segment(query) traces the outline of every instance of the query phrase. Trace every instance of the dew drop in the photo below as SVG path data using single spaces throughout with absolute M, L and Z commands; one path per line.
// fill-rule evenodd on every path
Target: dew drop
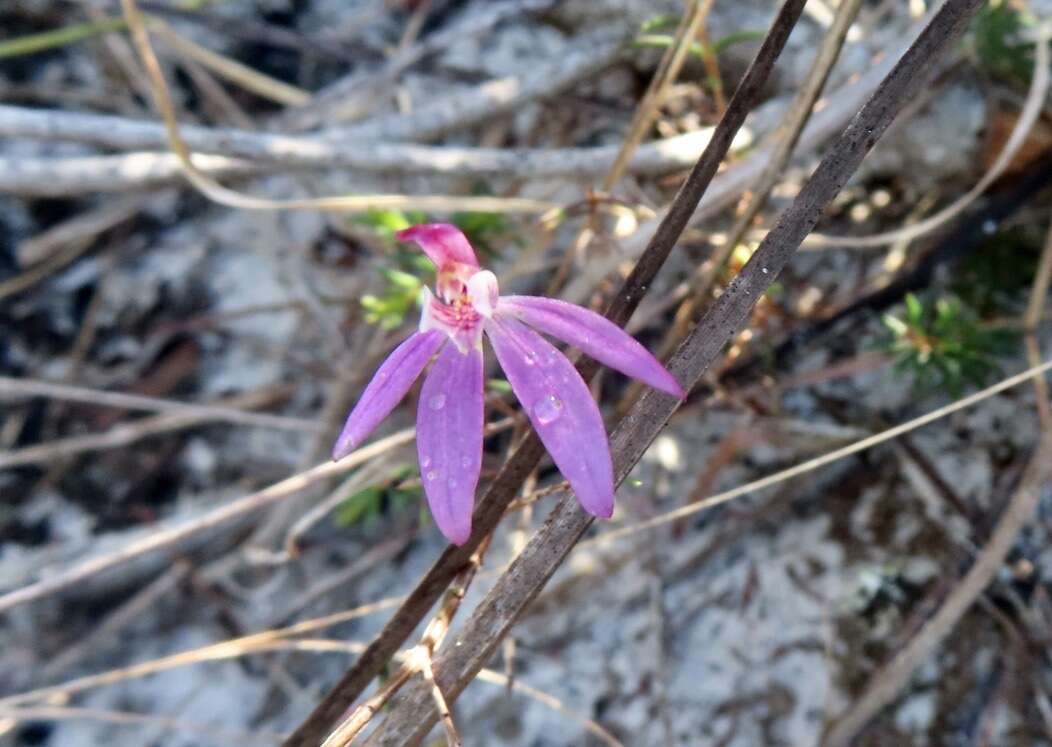
M 436 477 L 438 476 L 436 472 L 432 470 L 432 471 L 427 472 L 426 476 L 427 480 L 432 481 L 433 481 L 438 478 Z
M 421 466 L 426 469 L 428 467 L 432 464 L 432 460 L 430 456 L 425 456 L 421 462 Z
M 768 274 L 768 268 L 764 267 L 762 269 L 763 274 Z
M 533 408 L 533 413 L 535 417 L 540 425 L 547 425 L 558 419 L 561 415 L 563 407 L 562 401 L 554 395 L 549 395 L 536 403 Z
M 464 456 L 461 460 L 462 467 L 467 468 L 471 467 L 472 461 L 470 457 Z
M 454 477 L 450 477 L 447 482 L 447 485 L 450 490 L 456 489 L 458 485 L 458 481 Z
M 446 395 L 441 393 L 432 396 L 428 401 L 430 409 L 437 411 L 442 409 L 445 405 L 446 401 Z

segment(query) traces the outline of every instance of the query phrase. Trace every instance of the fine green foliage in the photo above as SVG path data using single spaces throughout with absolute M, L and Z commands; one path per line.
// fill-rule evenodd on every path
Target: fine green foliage
M 1020 32 L 1032 24 L 1020 11 L 1004 0 L 991 0 L 979 13 L 974 22 L 972 35 L 974 51 L 980 66 L 993 76 L 1024 84 L 1029 81 L 1033 67 L 1033 46 L 1021 39 Z
M 429 264 L 422 267 L 416 262 L 410 259 L 411 263 L 418 265 L 416 274 L 398 269 L 381 268 L 380 272 L 385 280 L 384 290 L 378 295 L 369 294 L 362 296 L 361 301 L 366 321 L 372 324 L 379 324 L 382 329 L 396 329 L 403 324 L 407 315 L 415 306 L 425 282 L 422 278 L 426 278 L 429 272 L 434 274 Z
M 679 19 L 672 16 L 657 16 L 643 23 L 640 33 L 632 44 L 637 47 L 667 48 L 674 42 L 674 35 L 658 33 L 669 28 L 673 29 L 679 24 Z M 710 53 L 717 56 L 731 46 L 741 43 L 762 41 L 765 35 L 763 31 L 753 30 L 741 30 L 727 35 L 711 43 L 710 48 L 696 41 L 691 44 L 690 53 L 699 58 Z
M 346 528 L 361 524 L 366 525 L 379 519 L 386 509 L 396 512 L 402 511 L 415 505 L 422 505 L 422 491 L 418 484 L 414 487 L 402 487 L 403 483 L 416 472 L 408 466 L 396 474 L 396 478 L 384 484 L 369 486 L 349 496 L 337 509 L 334 514 L 334 522 L 338 527 Z
M 926 302 L 908 293 L 901 315 L 887 314 L 883 322 L 891 335 L 880 346 L 895 357 L 897 371 L 910 377 L 920 394 L 942 391 L 958 398 L 967 386 L 981 386 L 1000 370 L 998 358 L 1011 349 L 1015 337 L 1008 331 L 984 327 L 974 310 L 955 296 L 945 296 Z
M 1042 230 L 1035 231 L 1033 226 L 1014 226 L 990 235 L 976 251 L 972 252 L 955 268 L 950 286 L 951 292 L 983 318 L 1000 315 L 1017 315 L 1025 305 L 1029 289 L 1034 277 L 1044 238 Z

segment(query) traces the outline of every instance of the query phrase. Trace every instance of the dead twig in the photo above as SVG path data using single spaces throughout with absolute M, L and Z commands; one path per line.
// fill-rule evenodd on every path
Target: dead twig
M 174 412 L 123 423 L 100 433 L 93 433 L 59 439 L 36 445 L 13 450 L 0 454 L 0 470 L 33 464 L 42 464 L 86 453 L 123 447 L 144 439 L 213 422 L 230 422 L 235 417 L 247 426 L 249 413 L 241 412 L 238 407 L 263 407 L 273 404 L 276 398 L 285 396 L 285 391 L 266 390 L 236 396 L 221 401 L 214 412 L 207 406 L 188 406 L 187 410 Z M 316 430 L 316 424 L 279 416 L 259 415 L 260 420 L 253 424 L 257 426 L 267 423 L 264 427 L 311 432 Z
M 314 420 L 277 415 L 254 413 L 230 406 L 188 403 L 160 398 L 95 389 L 33 379 L 23 379 L 0 376 L 0 400 L 35 397 L 43 397 L 65 401 L 79 402 L 96 406 L 164 413 L 175 413 L 198 416 L 203 419 L 240 425 L 308 432 L 316 432 L 320 427 Z M 253 402 L 242 406 L 246 408 L 260 406 Z
M 386 173 L 426 173 L 456 175 L 499 175 L 520 178 L 603 174 L 618 157 L 619 146 L 567 148 L 491 148 L 423 145 L 385 141 L 334 142 L 323 135 L 295 136 L 251 131 L 241 128 L 182 125 L 180 131 L 195 158 L 210 153 L 214 159 L 202 161 L 200 168 L 218 175 L 228 171 L 236 174 L 295 169 L 350 169 Z M 121 186 L 134 184 L 132 178 L 157 180 L 174 174 L 168 166 L 177 162 L 158 158 L 161 154 L 150 151 L 168 148 L 168 139 L 163 124 L 111 115 L 0 105 L 0 135 L 16 138 L 78 142 L 132 153 L 109 156 L 28 159 L 30 166 L 20 167 L 25 176 L 7 177 L 0 183 L 0 191 L 28 181 L 28 175 L 41 172 L 45 164 L 99 164 L 98 169 L 118 174 L 125 173 Z M 629 174 L 661 175 L 691 167 L 707 144 L 713 128 L 703 129 L 641 145 L 624 166 Z M 133 166 L 145 174 L 137 176 Z M 22 162 L 11 159 L 12 167 Z M 216 162 L 215 156 L 227 158 Z
M 376 694 L 353 710 L 324 740 L 322 747 L 346 747 L 403 686 L 416 674 L 420 674 L 430 691 L 432 700 L 445 730 L 449 747 L 457 747 L 460 741 L 445 698 L 436 682 L 431 663 L 435 648 L 443 641 L 469 586 L 481 565 L 483 556 L 490 543 L 488 537 L 479 546 L 465 569 L 460 572 L 446 593 L 444 602 L 425 630 L 420 642 L 402 656 L 402 666 Z

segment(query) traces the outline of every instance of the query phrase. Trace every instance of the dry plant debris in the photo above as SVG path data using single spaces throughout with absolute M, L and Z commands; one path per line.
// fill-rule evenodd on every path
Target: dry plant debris
M 202 0 L 29 0 L 0 7 L 0 626 L 0 742 L 22 745 L 410 744 L 426 737 L 461 745 L 1052 744 L 1050 412 L 1052 217 L 1048 0 L 885 3 L 643 0 Z M 433 270 L 395 234 L 427 222 L 458 225 L 507 294 L 549 296 L 607 314 L 691 386 L 685 402 L 641 390 L 583 357 L 576 363 L 607 423 L 618 487 L 612 520 L 594 522 L 578 508 L 490 355 L 483 370 L 486 424 L 472 532 L 462 548 L 448 546 L 425 510 L 411 406 L 403 406 L 339 462 L 327 458 L 344 418 L 381 362 L 416 326 L 420 290 L 434 284 Z

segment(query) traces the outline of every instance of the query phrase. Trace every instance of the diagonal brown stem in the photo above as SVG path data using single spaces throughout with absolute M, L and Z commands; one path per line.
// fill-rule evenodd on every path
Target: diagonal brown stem
M 813 175 L 737 277 L 672 358 L 668 368 L 683 381 L 693 384 L 719 355 L 724 345 L 744 327 L 753 305 L 786 266 L 821 215 L 904 105 L 918 93 L 935 68 L 934 64 L 962 34 L 984 0 L 947 0 L 824 158 Z M 543 587 L 594 519 L 581 511 L 572 495 L 561 501 L 538 532 L 457 633 L 438 653 L 433 667 L 447 702 L 455 699 L 487 661 L 520 614 Z M 619 424 L 611 439 L 618 478 L 622 480 L 669 419 L 679 402 L 651 389 Z M 426 736 L 436 719 L 429 688 L 410 685 L 371 737 L 368 745 L 411 745 Z
M 400 647 L 485 537 L 493 531 L 524 481 L 543 455 L 543 447 L 532 430 L 517 447 L 482 498 L 473 518 L 474 532 L 464 547 L 448 547 L 355 664 L 285 743 L 285 747 L 313 747 L 322 741 L 331 728 Z M 804 0 L 786 0 L 753 62 L 736 90 L 707 147 L 676 196 L 672 205 L 644 252 L 607 311 L 607 317 L 621 325 L 628 320 L 671 251 L 712 179 L 748 113 L 754 107 L 780 53 L 805 4 Z M 598 366 L 588 361 L 579 369 L 587 381 L 593 376 Z

